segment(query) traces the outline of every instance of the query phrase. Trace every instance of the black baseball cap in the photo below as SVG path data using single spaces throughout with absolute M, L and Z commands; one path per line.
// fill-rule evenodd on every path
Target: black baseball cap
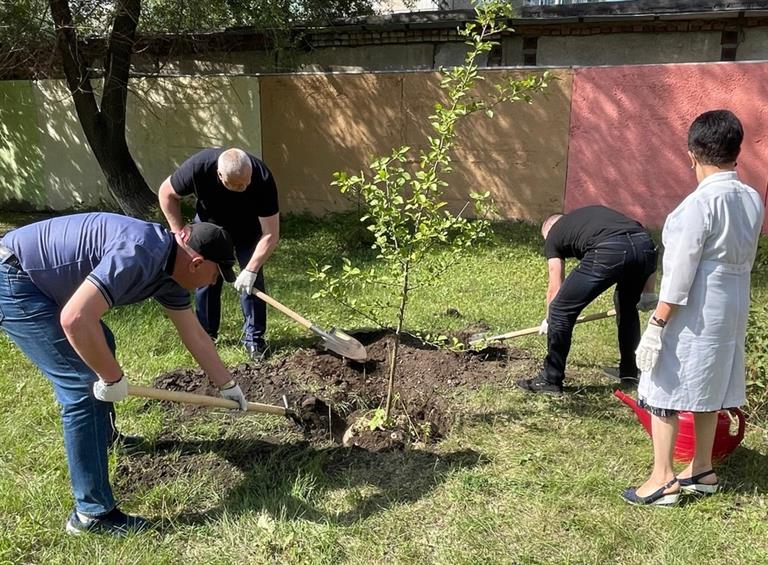
M 228 232 L 219 226 L 206 222 L 191 223 L 187 245 L 206 259 L 217 263 L 224 279 L 228 282 L 233 282 L 237 279 L 233 269 L 235 262 L 234 245 Z

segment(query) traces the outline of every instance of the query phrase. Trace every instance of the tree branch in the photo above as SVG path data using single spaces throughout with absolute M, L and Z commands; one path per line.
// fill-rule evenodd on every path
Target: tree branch
M 57 45 L 62 57 L 62 62 L 69 89 L 72 95 L 75 107 L 86 135 L 90 138 L 95 133 L 99 112 L 93 91 L 87 64 L 78 48 L 78 40 L 68 0 L 50 0 L 51 13 L 55 24 Z

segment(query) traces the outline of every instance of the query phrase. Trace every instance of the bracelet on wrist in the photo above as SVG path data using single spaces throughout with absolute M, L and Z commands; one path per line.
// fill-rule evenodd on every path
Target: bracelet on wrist
M 663 328 L 666 326 L 667 322 L 666 320 L 658 318 L 654 315 L 651 318 L 651 322 L 652 324 L 657 326 Z

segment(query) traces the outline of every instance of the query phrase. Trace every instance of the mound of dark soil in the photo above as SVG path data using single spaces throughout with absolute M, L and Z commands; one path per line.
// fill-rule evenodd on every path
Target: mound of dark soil
M 383 332 L 367 332 L 354 335 L 366 346 L 369 359 L 366 363 L 347 361 L 329 352 L 304 349 L 269 364 L 241 364 L 230 370 L 250 401 L 282 405 L 282 396 L 299 412 L 307 439 L 341 441 L 346 431 L 355 423 L 346 443 L 377 451 L 399 449 L 410 442 L 436 442 L 448 432 L 456 415 L 448 400 L 458 387 L 470 389 L 489 384 L 501 384 L 507 382 L 510 372 L 509 361 L 515 361 L 517 372 L 526 371 L 533 366 L 533 361 L 523 353 L 500 346 L 477 352 L 457 352 L 433 347 L 410 336 L 403 336 L 398 355 L 399 361 L 396 385 L 397 396 L 394 406 L 395 426 L 388 430 L 372 429 L 364 423 L 369 419 L 372 410 L 384 405 L 393 337 Z M 181 370 L 163 375 L 155 380 L 154 387 L 216 396 L 217 392 L 200 370 Z M 188 416 L 206 408 L 185 406 L 181 414 Z

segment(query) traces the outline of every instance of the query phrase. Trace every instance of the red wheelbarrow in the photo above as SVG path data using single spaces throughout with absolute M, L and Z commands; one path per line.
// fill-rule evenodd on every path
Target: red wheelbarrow
M 712 455 L 714 460 L 723 459 L 733 452 L 743 439 L 745 432 L 745 417 L 742 411 L 737 408 L 719 411 Z M 681 462 L 688 462 L 693 458 L 695 449 L 695 433 L 693 413 L 689 412 L 680 412 L 678 417 L 679 421 L 679 429 L 674 449 L 674 458 Z M 637 402 L 631 397 L 619 390 L 615 390 L 614 395 L 631 408 L 649 435 L 652 435 L 651 422 L 651 416 L 648 411 L 638 406 Z

